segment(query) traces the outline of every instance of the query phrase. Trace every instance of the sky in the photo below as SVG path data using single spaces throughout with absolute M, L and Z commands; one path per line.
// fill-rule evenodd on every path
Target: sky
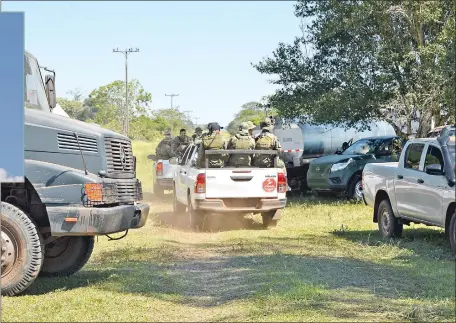
M 269 76 L 259 74 L 251 65 L 270 55 L 280 42 L 291 43 L 295 36 L 301 35 L 299 19 L 294 16 L 293 1 L 197 1 L 193 2 L 161 1 L 50 2 L 2 1 L 2 11 L 25 11 L 25 47 L 39 60 L 40 64 L 56 71 L 56 96 L 69 97 L 68 90 L 80 89 L 86 97 L 93 89 L 116 80 L 125 80 L 124 56 L 119 53 L 113 53 L 113 49 L 139 48 L 140 52 L 129 54 L 128 79 L 138 79 L 147 91 L 152 94 L 152 109 L 170 108 L 170 98 L 164 94 L 179 94 L 174 100 L 174 107 L 179 106 L 180 111 L 189 111 L 192 118 L 198 117 L 198 124 L 216 121 L 225 127 L 244 103 L 258 101 L 264 96 L 274 93 L 275 86 L 268 83 Z
M 23 124 L 24 120 L 23 73 L 24 59 L 23 55 L 24 49 L 24 19 L 22 14 L 16 13 L 0 13 L 0 46 L 1 50 L 0 71 L 0 162 L 0 182 L 5 181 L 22 181 L 24 169 L 23 164 Z

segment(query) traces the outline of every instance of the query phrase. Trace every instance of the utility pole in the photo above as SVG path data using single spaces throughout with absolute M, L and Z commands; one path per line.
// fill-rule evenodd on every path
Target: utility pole
M 195 129 L 198 125 L 198 123 L 199 117 L 194 117 L 195 123 Z
M 124 54 L 125 58 L 125 107 L 125 111 L 123 129 L 125 135 L 128 136 L 129 128 L 129 116 L 128 95 L 128 55 L 131 53 L 139 52 L 138 48 L 133 49 L 131 48 L 123 50 L 120 50 L 117 48 L 112 50 L 115 53 L 120 53 Z
M 179 94 L 165 94 L 165 96 L 169 96 L 171 98 L 170 103 L 171 101 L 171 109 L 173 109 L 173 99 L 175 96 L 179 96 Z

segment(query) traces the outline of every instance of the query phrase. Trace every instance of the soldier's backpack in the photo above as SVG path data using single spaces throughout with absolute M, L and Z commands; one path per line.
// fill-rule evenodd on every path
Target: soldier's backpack
M 233 149 L 242 150 L 247 150 L 251 148 L 252 138 L 248 135 L 242 136 L 238 134 L 236 134 L 232 141 Z M 251 164 L 251 155 L 243 154 L 234 154 L 230 157 L 229 164 L 236 167 L 243 166 L 250 166 Z
M 256 150 L 269 150 L 273 147 L 274 143 L 274 138 L 271 136 L 267 134 L 261 134 L 257 137 L 255 147 Z M 259 167 L 269 167 L 273 166 L 273 164 L 274 156 L 268 155 L 255 155 L 254 160 L 254 164 Z

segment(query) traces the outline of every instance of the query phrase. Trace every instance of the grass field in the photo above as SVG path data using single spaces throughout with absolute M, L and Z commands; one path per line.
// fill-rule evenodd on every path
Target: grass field
M 88 265 L 75 276 L 64 279 L 39 279 L 24 296 L 2 298 L 2 321 L 216 321 L 442 321 L 455 322 L 455 264 L 442 231 L 421 226 L 413 226 L 404 230 L 404 239 L 385 241 L 381 239 L 371 219 L 371 210 L 363 205 L 329 199 L 315 200 L 311 198 L 291 199 L 277 228 L 262 231 L 259 217 L 254 216 L 243 219 L 211 217 L 209 225 L 213 232 L 194 233 L 187 230 L 185 215 L 173 215 L 169 199 L 158 201 L 150 194 L 144 194 L 152 207 L 153 214 L 144 228 L 131 232 L 124 240 L 108 242 L 106 237 L 100 237 L 93 256 Z M 153 148 L 153 144 L 135 143 L 135 153 L 138 157 L 138 172 L 146 190 L 150 190 L 151 168 L 146 158 Z

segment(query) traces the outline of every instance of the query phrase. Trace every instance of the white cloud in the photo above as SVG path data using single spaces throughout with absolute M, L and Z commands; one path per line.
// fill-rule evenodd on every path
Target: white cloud
M 3 182 L 22 182 L 24 181 L 24 177 L 22 176 L 8 176 L 8 174 L 6 170 L 2 168 L 0 168 L 0 183 Z

